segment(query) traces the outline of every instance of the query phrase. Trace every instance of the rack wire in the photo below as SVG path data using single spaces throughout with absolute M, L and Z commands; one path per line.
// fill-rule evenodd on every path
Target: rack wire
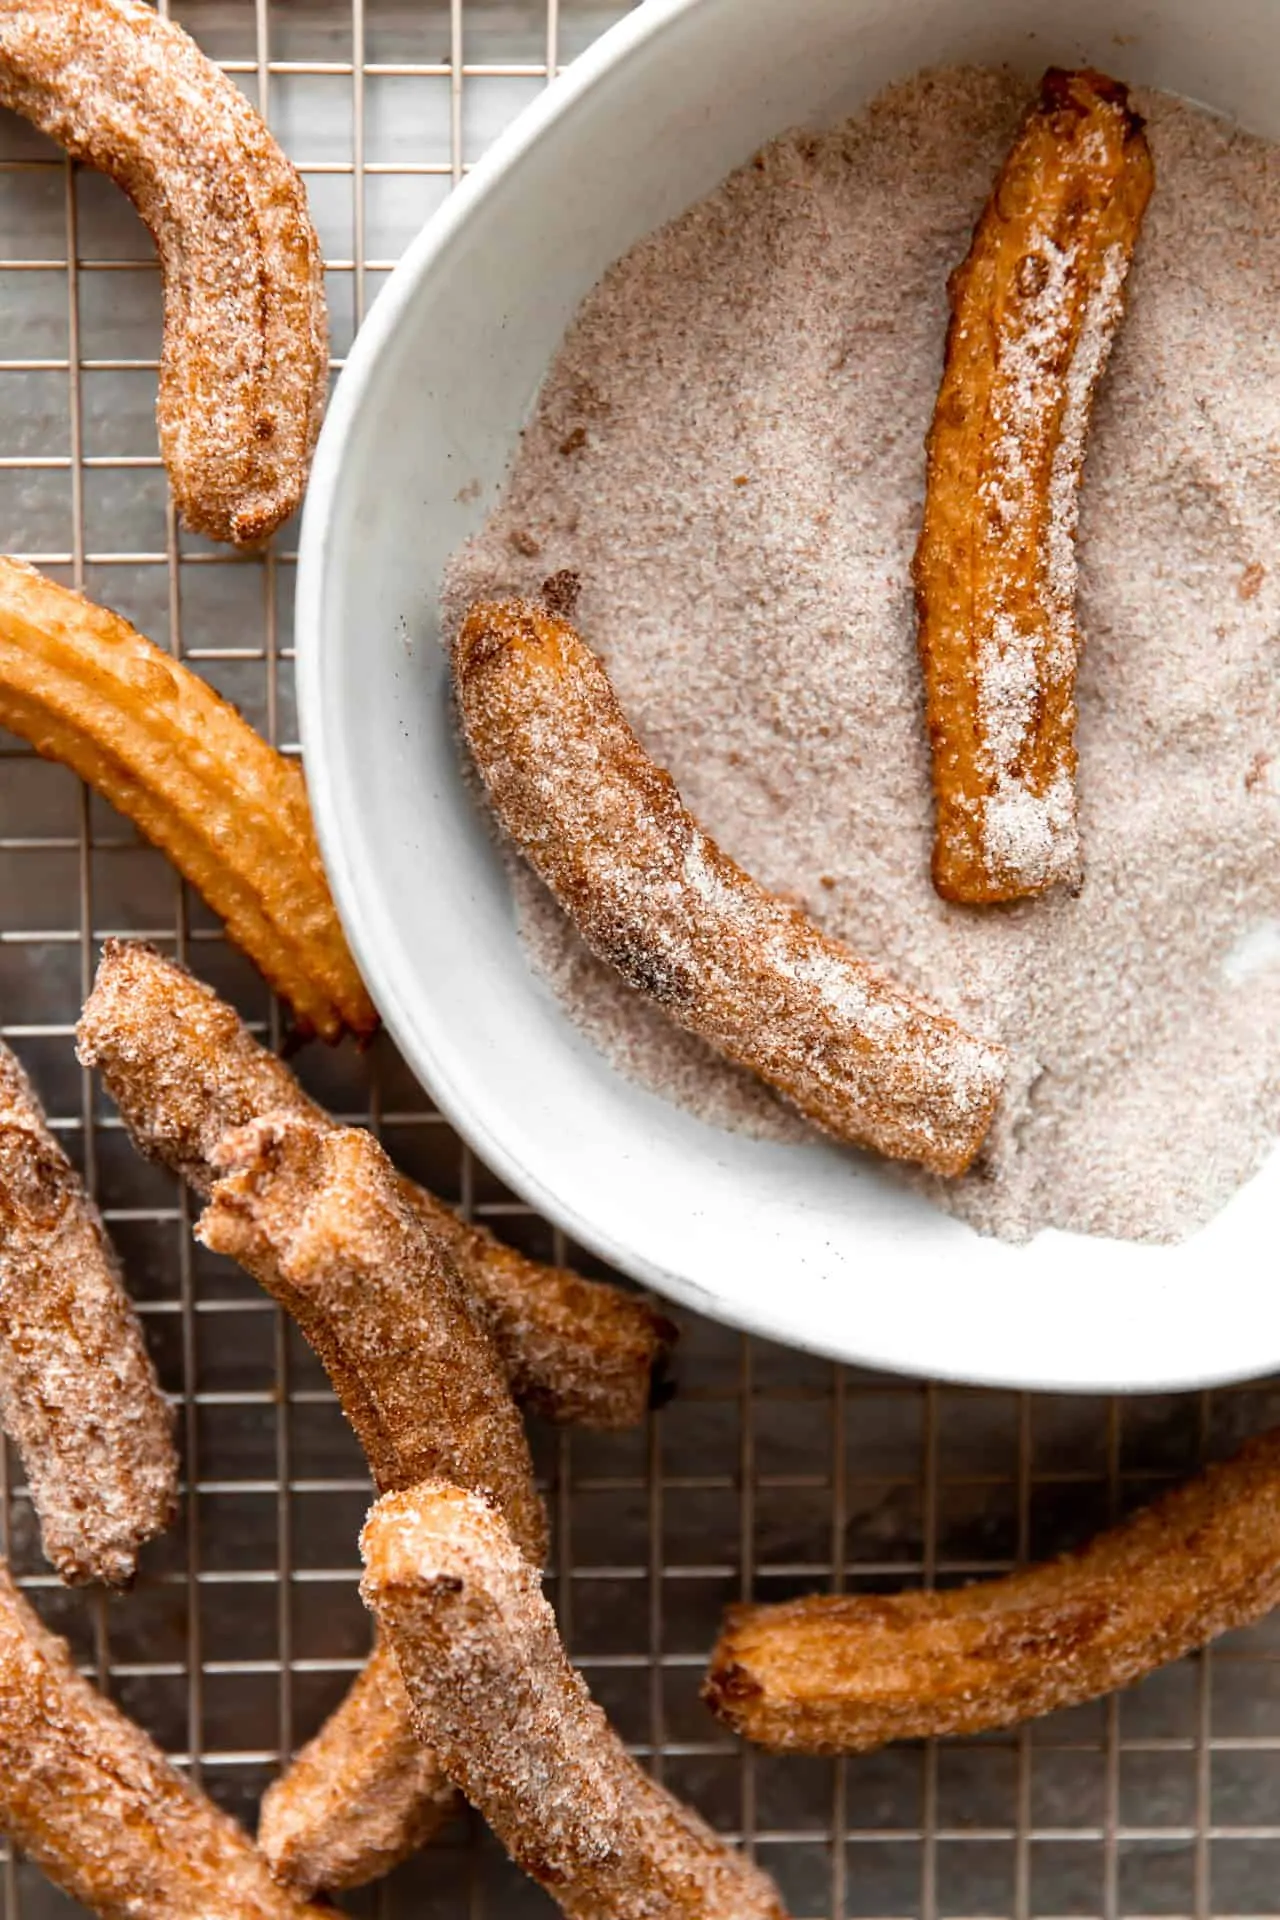
M 846 1762 L 771 1759 L 736 1749 L 698 1704 L 700 1674 L 724 1604 L 738 1597 L 962 1581 L 1065 1546 L 1280 1415 L 1278 1384 L 1125 1402 L 972 1392 L 863 1374 L 686 1319 L 677 1400 L 636 1435 L 535 1434 L 535 1450 L 556 1526 L 550 1585 L 570 1650 L 638 1756 L 774 1870 L 796 1917 L 1280 1916 L 1280 1629 L 1266 1622 L 1114 1699 L 999 1738 L 900 1748 Z M 280 1028 L 266 991 L 164 864 L 68 776 L 0 734 L 0 1031 L 18 1050 L 102 1203 L 178 1416 L 186 1471 L 182 1519 L 122 1600 L 65 1593 L 45 1568 L 15 1457 L 0 1453 L 0 1542 L 27 1590 L 93 1676 L 230 1810 L 251 1823 L 262 1788 L 345 1690 L 368 1645 L 353 1546 L 369 1483 L 318 1366 L 270 1300 L 192 1243 L 187 1201 L 168 1178 L 134 1158 L 112 1111 L 74 1061 L 70 1034 L 106 934 L 142 935 L 187 959 L 273 1040 Z M 177 530 L 154 441 L 159 283 L 151 247 L 123 198 L 12 119 L 0 122 L 0 533 L 5 546 L 114 606 L 210 679 L 286 750 L 296 750 L 289 621 L 296 547 L 288 528 L 264 557 L 236 557 Z M 507 119 L 624 10 L 613 0 L 176 0 L 170 9 L 262 108 L 305 175 L 327 257 L 336 367 L 402 247 Z M 309 1050 L 300 1070 L 317 1097 L 376 1128 L 406 1167 L 531 1251 L 592 1266 L 471 1158 L 384 1044 L 367 1058 Z M 363 1914 L 489 1920 L 551 1911 L 470 1820 L 349 1907 Z M 0 1855 L 2 1920 L 48 1920 L 71 1909 L 27 1862 Z

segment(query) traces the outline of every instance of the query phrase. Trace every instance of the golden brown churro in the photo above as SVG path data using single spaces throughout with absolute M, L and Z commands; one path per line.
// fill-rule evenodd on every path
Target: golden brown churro
M 207 1197 L 213 1181 L 212 1161 L 223 1135 L 273 1111 L 323 1118 L 286 1066 L 254 1040 L 233 1010 L 182 967 L 145 945 L 108 940 L 78 1030 L 79 1058 L 99 1070 L 136 1144 L 147 1158 L 158 1159 Z M 528 1408 L 552 1420 L 607 1428 L 636 1425 L 649 1403 L 652 1374 L 676 1335 L 672 1325 L 640 1299 L 611 1286 L 531 1261 L 478 1226 L 471 1226 L 422 1188 L 401 1177 L 400 1193 L 442 1241 L 477 1299 L 517 1397 Z
M 302 770 L 271 747 L 203 680 L 146 640 L 121 619 L 10 558 L 0 558 L 0 723 L 26 739 L 39 753 L 68 766 L 139 828 L 225 920 L 229 934 L 293 1008 L 301 1027 L 333 1040 L 346 1028 L 367 1035 L 377 1024 L 376 1014 L 355 968 L 334 908 L 315 840 Z
M 714 1654 L 703 1697 L 731 1729 L 770 1749 L 836 1753 L 873 1748 L 893 1740 L 976 1733 L 1070 1706 L 1122 1687 L 1223 1632 L 1260 1618 L 1280 1600 L 1280 1429 L 1250 1443 L 1229 1462 L 1212 1467 L 1075 1553 L 995 1580 L 941 1592 L 810 1597 L 774 1606 L 734 1609 Z
M 393 1654 L 380 1642 L 342 1703 L 263 1797 L 256 1840 L 277 1878 L 303 1894 L 350 1889 L 383 1877 L 401 1861 L 421 1848 L 460 1807 L 459 1797 L 436 1755 L 420 1741 L 410 1720 L 404 1687 Z
M 224 1170 L 196 1227 L 197 1238 L 213 1251 L 236 1259 L 287 1309 L 321 1359 L 365 1453 L 379 1490 L 395 1489 L 442 1472 L 494 1499 L 535 1564 L 546 1554 L 546 1522 L 522 1425 L 501 1370 L 500 1359 L 444 1249 L 405 1200 L 396 1171 L 369 1132 L 279 1113 L 251 1123 L 224 1141 L 219 1156 Z
M 75 1671 L 66 1643 L 46 1630 L 0 1564 L 0 1830 L 25 1851 L 63 1891 L 107 1920 L 285 1920 L 318 1913 L 277 1885 L 241 1828 L 180 1775 L 148 1737 Z
M 978 223 L 969 255 L 952 277 L 945 368 L 929 438 L 927 498 L 915 565 L 920 650 L 925 674 L 937 810 L 933 884 L 948 899 L 974 903 L 1008 900 L 1079 880 L 1081 867 L 1075 791 L 1076 555 L 1079 492 L 1092 399 L 1121 316 L 1125 278 L 1153 181 L 1150 151 L 1124 86 L 1096 73 L 1050 69 Z
M 261 541 L 300 504 L 323 407 L 327 376 L 327 333 L 321 257 L 301 180 L 244 96 L 180 28 L 136 0 L 27 0 L 0 12 L 0 103 L 25 116 L 74 156 L 107 174 L 128 194 L 157 245 L 164 281 L 165 326 L 157 416 L 161 448 L 179 512 L 192 531 L 245 545 Z
M 602 665 L 568 623 L 531 602 L 511 601 L 473 606 L 454 644 L 453 662 L 463 729 L 499 819 L 595 952 L 678 1022 L 769 1082 L 814 1122 L 841 1138 L 954 1175 L 970 1165 L 993 1118 L 1008 1063 L 1001 1047 L 970 1036 L 940 1008 L 907 992 L 825 935 L 801 910 L 766 892 L 712 842 L 687 812 L 670 777 L 649 759 L 623 715 Z
M 526 1441 L 497 1354 L 451 1261 L 406 1199 L 394 1170 L 370 1134 L 298 1116 L 279 1115 L 252 1123 L 223 1142 L 221 1158 L 230 1171 L 217 1182 L 196 1231 L 206 1246 L 238 1259 L 289 1310 L 323 1361 L 382 1491 L 442 1472 L 493 1497 L 536 1565 L 546 1556 L 546 1524 Z M 376 1658 L 332 1720 L 267 1797 L 259 1840 L 279 1875 L 309 1888 L 360 1885 L 406 1855 L 438 1824 L 450 1805 L 445 1775 L 411 1739 L 407 1704 L 393 1667 Z
M 482 1499 L 440 1482 L 429 1483 L 380 1499 L 361 1535 L 366 1569 L 361 1591 L 397 1657 L 418 1730 L 520 1865 L 547 1889 L 569 1916 L 628 1920 L 785 1920 L 773 1884 L 635 1765 L 565 1656 L 536 1568 L 523 1558 L 500 1518 Z
M 50 1133 L 32 1088 L 12 1053 L 0 1042 L 0 1422 L 21 1455 L 47 1558 L 67 1584 L 97 1581 L 121 1587 L 133 1578 L 139 1546 L 167 1527 L 176 1509 L 178 1476 L 171 1409 L 162 1394 L 100 1218 L 64 1152 Z

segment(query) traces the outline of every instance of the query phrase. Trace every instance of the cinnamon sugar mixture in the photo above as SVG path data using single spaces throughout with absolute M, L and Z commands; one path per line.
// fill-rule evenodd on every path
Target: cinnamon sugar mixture
M 828 931 L 1040 1063 L 1028 1120 L 1001 1134 L 982 1172 L 929 1191 L 981 1229 L 1020 1239 L 1048 1225 L 1135 1238 L 1176 1239 L 1206 1220 L 1262 1161 L 1280 1129 L 1280 149 L 1166 97 L 1141 94 L 1158 179 L 1129 281 L 1129 306 L 1094 413 L 1081 506 L 1079 740 L 1084 889 L 999 908 L 958 908 L 936 898 L 929 879 L 933 811 L 909 580 L 946 319 L 945 289 L 1030 96 L 1025 81 L 969 69 L 928 74 L 887 92 L 859 119 L 826 134 L 784 136 L 711 196 L 618 262 L 584 305 L 551 369 L 498 509 L 448 569 L 443 598 L 449 630 L 475 596 L 580 587 L 575 621 L 605 660 L 626 714 L 703 825 L 762 882 L 801 900 Z M 529 952 L 581 1026 L 623 1070 L 718 1124 L 799 1140 L 805 1127 L 760 1087 L 721 1063 L 595 961 L 522 866 L 512 875 Z

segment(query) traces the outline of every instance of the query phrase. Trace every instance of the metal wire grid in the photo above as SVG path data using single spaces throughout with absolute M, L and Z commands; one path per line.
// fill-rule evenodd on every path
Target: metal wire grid
M 1115 1699 L 997 1739 L 898 1749 L 848 1762 L 780 1761 L 735 1750 L 698 1706 L 696 1685 L 723 1603 L 741 1596 L 962 1580 L 1074 1542 L 1166 1481 L 1280 1416 L 1277 1384 L 1124 1403 L 973 1393 L 862 1375 L 697 1322 L 686 1323 L 679 1398 L 643 1434 L 534 1436 L 557 1535 L 550 1582 L 570 1649 L 639 1756 L 774 1870 L 797 1916 L 1280 1915 L 1280 1634 L 1266 1624 Z M 316 1363 L 269 1300 L 192 1244 L 185 1196 L 137 1159 L 71 1054 L 70 1033 L 106 933 L 142 934 L 189 959 L 273 1039 L 279 1020 L 261 985 L 158 858 L 65 775 L 0 735 L 0 1029 L 25 1059 L 107 1214 L 180 1422 L 187 1482 L 181 1523 L 147 1554 L 137 1589 L 119 1601 L 66 1594 L 44 1568 L 16 1460 L 0 1451 L 0 1543 L 50 1621 L 69 1634 L 86 1669 L 224 1804 L 249 1821 L 263 1786 L 345 1689 L 367 1646 L 353 1547 L 369 1484 Z M 6 545 L 115 606 L 205 674 L 287 749 L 294 741 L 290 604 L 295 554 L 288 529 L 260 559 L 236 557 L 177 531 L 153 437 L 159 284 L 148 244 L 121 198 L 13 121 L 0 125 L 0 535 Z M 626 6 L 585 0 L 174 0 L 172 11 L 259 103 L 306 175 L 328 261 L 336 364 L 403 244 L 509 115 Z M 311 1049 L 300 1068 L 318 1098 L 375 1126 L 409 1169 L 537 1254 L 576 1255 L 470 1157 L 383 1045 L 366 1060 Z M 550 1911 L 470 1822 L 349 1907 L 363 1913 L 477 1920 Z M 3 1854 L 0 1916 L 36 1920 L 70 1909 L 32 1867 Z

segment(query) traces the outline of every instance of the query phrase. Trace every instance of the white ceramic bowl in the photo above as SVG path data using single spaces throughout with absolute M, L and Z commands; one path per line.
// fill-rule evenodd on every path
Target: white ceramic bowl
M 621 1078 L 579 1035 L 525 963 L 500 862 L 459 776 L 434 605 L 443 562 L 492 505 L 522 422 L 568 320 L 606 266 L 638 238 L 700 197 L 764 140 L 793 124 L 822 125 L 925 64 L 1008 61 L 1029 70 L 1087 61 L 1200 100 L 1265 133 L 1280 134 L 1280 5 L 1264 0 L 1079 0 L 1071 8 L 1040 0 L 647 0 L 570 69 L 503 137 L 412 246 L 357 341 L 322 437 L 303 525 L 297 608 L 302 734 L 318 828 L 338 902 L 368 983 L 395 1039 L 449 1118 L 509 1186 L 618 1267 L 701 1311 L 837 1357 L 973 1381 L 1078 1389 L 1184 1387 L 1260 1371 L 1280 1363 L 1280 1291 L 1270 1278 L 1280 1161 L 1275 1158 L 1208 1228 L 1177 1249 L 1144 1247 L 1048 1232 L 1021 1249 L 983 1239 L 887 1180 L 870 1161 L 823 1147 L 764 1144 L 712 1129 Z

